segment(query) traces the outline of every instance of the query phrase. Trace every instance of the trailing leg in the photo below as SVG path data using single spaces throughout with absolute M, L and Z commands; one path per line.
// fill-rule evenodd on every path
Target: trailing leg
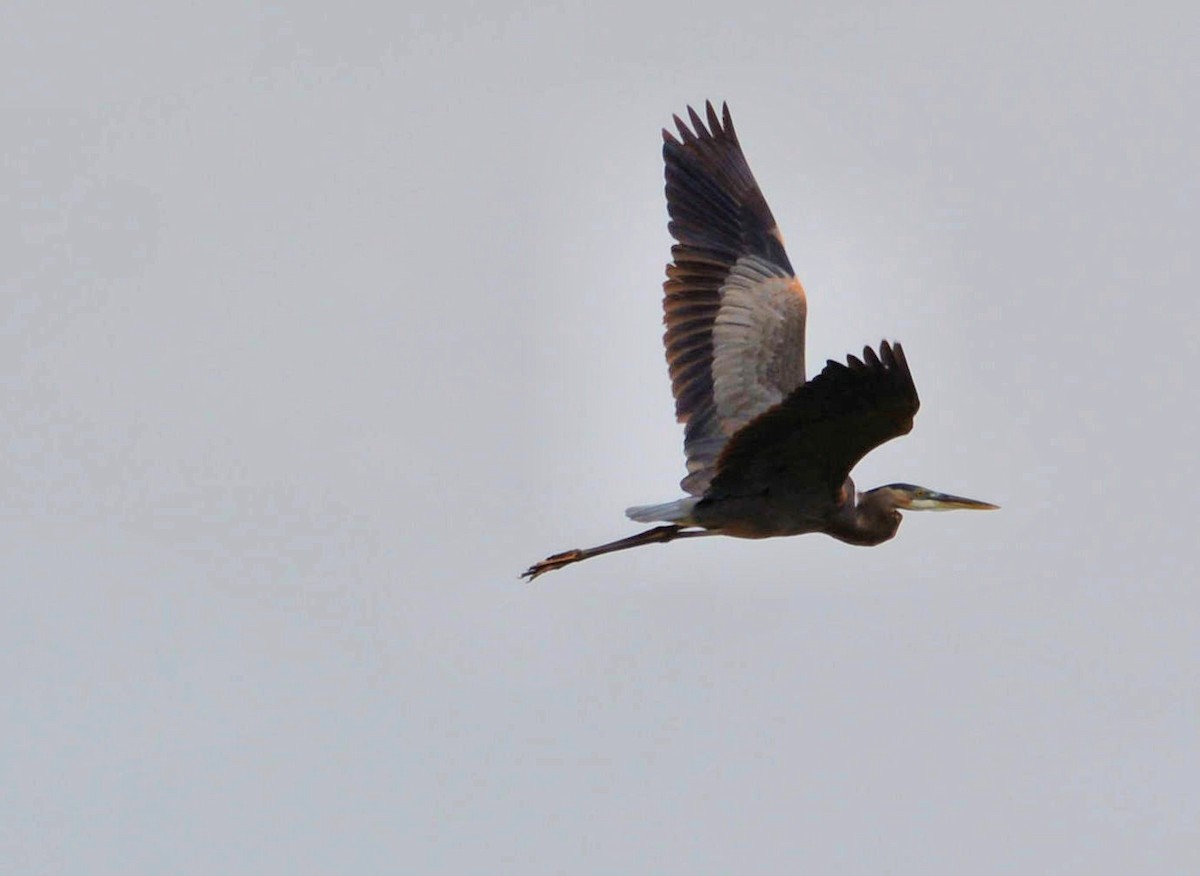
M 535 564 L 522 573 L 521 577 L 531 580 L 544 573 L 558 569 L 570 564 L 604 554 L 655 543 L 664 543 L 680 538 L 702 536 L 716 534 L 707 530 L 687 529 L 678 525 L 667 525 L 654 528 L 626 538 L 588 549 L 573 549 L 553 555 Z

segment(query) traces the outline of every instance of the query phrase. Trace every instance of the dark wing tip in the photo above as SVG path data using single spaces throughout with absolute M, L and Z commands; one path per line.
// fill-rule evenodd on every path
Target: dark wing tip
M 722 133 L 722 126 L 716 112 L 715 108 L 710 100 L 706 100 L 706 114 L 710 130 L 715 134 Z
M 903 354 L 899 343 L 893 344 L 885 340 L 880 343 L 880 359 L 884 368 L 888 370 L 894 370 L 899 369 L 907 372 L 907 366 L 903 358 Z
M 684 121 L 680 117 L 677 113 L 672 116 L 680 138 L 683 144 L 691 144 L 697 139 Z
M 847 355 L 845 364 L 828 360 L 826 370 L 848 371 L 861 375 L 864 380 L 877 383 L 882 379 L 896 392 L 911 399 L 912 409 L 914 413 L 919 405 L 915 384 L 905 359 L 901 345 L 884 340 L 879 344 L 878 353 L 869 345 L 864 347 L 862 359 L 852 354 Z
M 885 340 L 880 343 L 880 353 L 885 367 L 893 367 L 896 362 L 892 346 L 888 341 Z
M 685 121 L 678 115 L 673 115 L 673 120 L 683 144 L 689 144 L 694 141 L 704 141 L 724 137 L 736 142 L 736 136 L 733 129 L 731 116 L 727 102 L 722 102 L 720 116 L 711 100 L 705 100 L 703 116 L 689 104 L 685 109 L 689 120 Z M 679 142 L 668 130 L 664 129 L 664 140 Z
M 861 359 L 853 354 L 848 354 L 844 364 L 835 360 L 827 360 L 826 365 L 857 370 L 871 370 L 894 371 L 898 370 L 908 374 L 908 366 L 901 345 L 884 340 L 880 343 L 878 352 L 870 345 L 864 346 Z
M 889 342 L 885 340 L 880 345 L 880 356 L 878 360 L 883 370 L 891 374 L 898 387 L 902 386 L 905 393 L 910 396 L 913 416 L 919 408 L 919 399 L 913 378 L 904 354 L 902 346 L 899 342 Z

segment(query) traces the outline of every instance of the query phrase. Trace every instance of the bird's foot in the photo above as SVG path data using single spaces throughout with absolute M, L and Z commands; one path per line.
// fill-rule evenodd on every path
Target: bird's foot
M 583 552 L 578 549 L 573 549 L 550 556 L 530 567 L 520 576 L 531 581 L 543 573 L 559 569 L 565 566 L 583 559 Z

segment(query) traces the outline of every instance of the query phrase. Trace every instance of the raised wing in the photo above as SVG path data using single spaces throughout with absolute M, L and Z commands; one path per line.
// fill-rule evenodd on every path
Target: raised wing
M 663 129 L 669 231 L 676 241 L 664 284 L 665 342 L 678 420 L 684 424 L 688 475 L 680 482 L 685 492 L 703 496 L 714 476 L 716 461 L 732 435 L 804 382 L 805 295 L 787 257 L 779 230 L 741 151 L 727 105 L 719 119 L 711 103 L 706 104 L 707 123 L 689 106 L 691 128 L 676 115 L 678 137 Z
M 853 467 L 873 448 L 909 432 L 920 403 L 901 345 L 883 342 L 878 356 L 870 347 L 864 348 L 864 360 L 849 355 L 846 365 L 830 360 L 818 377 L 794 390 L 781 404 L 764 413 L 731 438 L 717 464 L 717 471 L 707 497 L 759 496 L 765 492 L 827 492 L 835 498 Z

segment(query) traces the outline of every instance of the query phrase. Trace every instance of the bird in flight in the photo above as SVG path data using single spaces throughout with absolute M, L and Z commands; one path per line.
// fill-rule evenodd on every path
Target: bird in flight
M 864 348 L 863 357 L 848 356 L 845 364 L 830 360 L 818 376 L 806 381 L 804 357 L 806 297 L 785 251 L 782 236 L 742 152 L 727 105 L 719 117 L 709 101 L 705 119 L 689 106 L 690 126 L 675 115 L 676 135 L 663 129 L 666 194 L 673 244 L 664 289 L 665 346 L 678 420 L 684 425 L 687 474 L 680 483 L 687 496 L 667 503 L 632 507 L 625 512 L 633 521 L 664 524 L 612 543 L 557 553 L 529 567 L 521 576 L 529 579 L 591 557 L 650 544 L 709 535 L 762 538 L 820 532 L 851 544 L 871 547 L 895 536 L 904 510 L 996 509 L 995 505 L 900 482 L 859 493 L 849 475 L 867 452 L 910 431 L 920 402 L 900 343 Z

